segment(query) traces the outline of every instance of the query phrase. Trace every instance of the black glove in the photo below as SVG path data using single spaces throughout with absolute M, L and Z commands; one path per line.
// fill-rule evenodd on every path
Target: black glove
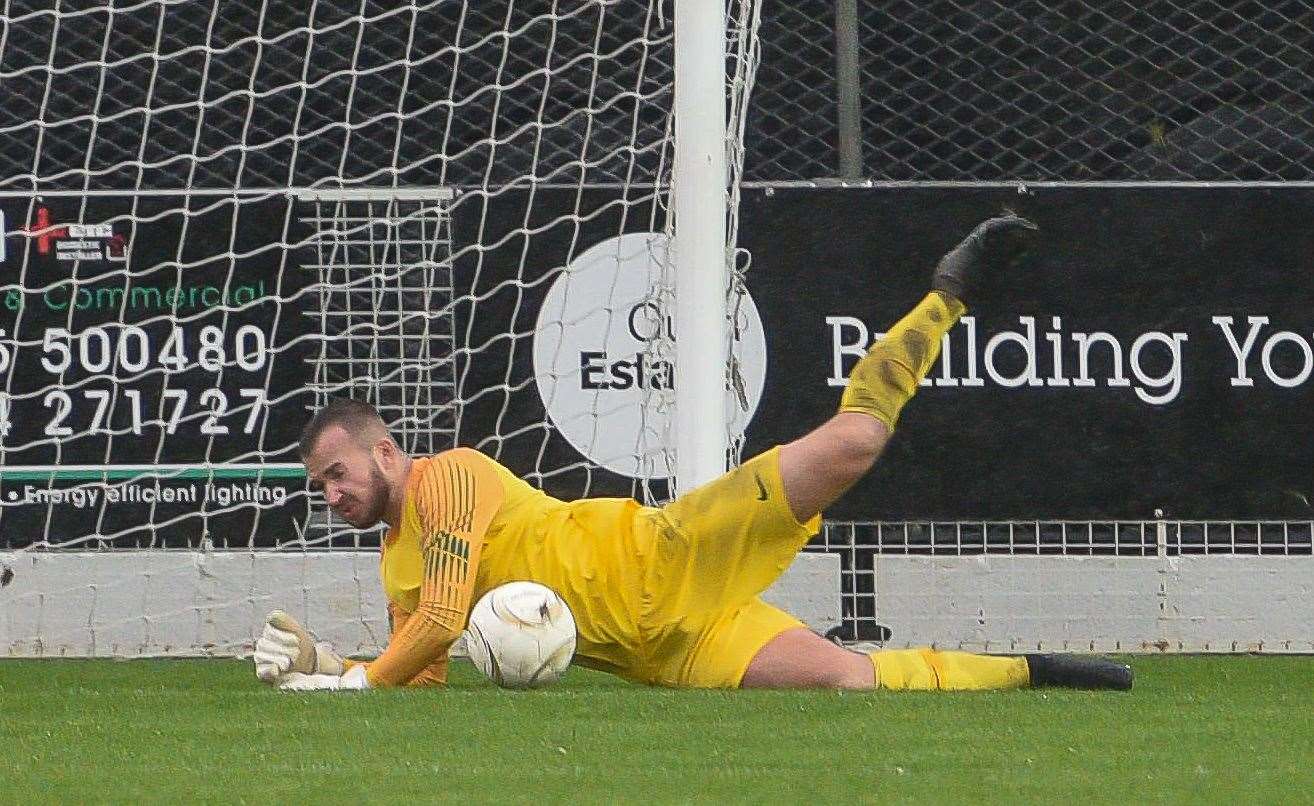
M 1015 263 L 1029 248 L 1039 228 L 1035 224 L 1014 214 L 1009 214 L 988 219 L 977 226 L 963 241 L 940 260 L 932 275 L 932 290 L 944 292 L 967 305 L 992 277 Z

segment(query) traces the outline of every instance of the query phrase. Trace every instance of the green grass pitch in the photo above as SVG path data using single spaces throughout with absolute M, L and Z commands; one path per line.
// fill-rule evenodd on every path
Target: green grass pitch
M 496 690 L 465 663 L 456 663 L 448 690 L 284 695 L 257 683 L 248 663 L 233 661 L 0 661 L 0 802 L 226 802 L 311 804 L 325 802 L 784 802 L 1051 803 L 1057 798 L 1082 803 L 1311 802 L 1314 798 L 1314 657 L 1154 657 L 1134 659 L 1137 686 L 1131 694 L 1046 691 L 963 693 L 708 692 L 648 689 L 576 668 L 554 689 L 522 693 Z

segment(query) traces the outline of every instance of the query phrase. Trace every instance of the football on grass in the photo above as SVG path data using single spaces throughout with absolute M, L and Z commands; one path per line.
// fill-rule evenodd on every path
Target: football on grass
M 465 637 L 467 650 L 473 663 L 496 685 L 513 689 L 541 688 L 558 680 L 570 664 L 576 646 L 576 628 L 572 613 L 566 603 L 555 591 L 538 583 L 519 581 L 501 585 L 486 593 L 472 609 Z

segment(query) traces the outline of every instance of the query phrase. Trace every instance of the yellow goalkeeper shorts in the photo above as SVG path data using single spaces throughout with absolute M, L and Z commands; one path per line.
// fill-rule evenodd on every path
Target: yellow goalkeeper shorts
M 780 576 L 819 527 L 819 516 L 804 524 L 797 522 L 785 499 L 779 467 L 779 448 L 773 448 L 718 478 L 649 513 L 652 528 L 644 531 L 653 543 L 644 575 L 639 621 L 645 650 L 642 668 L 629 670 L 626 676 L 659 685 L 686 687 L 737 687 L 751 661 L 761 648 L 782 632 L 804 626 L 798 619 L 761 601 L 758 596 Z

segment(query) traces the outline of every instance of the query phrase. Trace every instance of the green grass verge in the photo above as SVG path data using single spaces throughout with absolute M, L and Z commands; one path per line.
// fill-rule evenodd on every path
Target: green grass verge
M 1137 687 L 1129 694 L 1050 691 L 963 693 L 710 692 L 645 689 L 577 668 L 550 690 L 522 693 L 495 690 L 465 663 L 456 663 L 448 690 L 285 695 L 257 684 L 248 664 L 234 661 L 0 661 L 0 802 L 70 802 L 433 802 L 822 802 L 1051 803 L 1058 799 L 1093 803 L 1310 802 L 1314 745 L 1314 657 L 1153 657 L 1136 659 Z

